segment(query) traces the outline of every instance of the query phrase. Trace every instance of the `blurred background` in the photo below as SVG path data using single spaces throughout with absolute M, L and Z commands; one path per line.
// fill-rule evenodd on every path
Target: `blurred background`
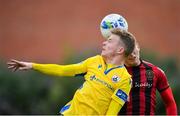
M 120 0 L 116 1 L 104 0 L 27 0 L 0 0 L 0 114 L 57 114 L 60 108 L 68 102 L 72 97 L 75 91 L 81 84 L 84 81 L 82 77 L 76 78 L 67 78 L 55 77 L 44 75 L 34 71 L 13 72 L 7 69 L 6 62 L 11 58 L 25 61 L 29 61 L 41 63 L 53 63 L 64 64 L 77 63 L 89 57 L 100 53 L 102 42 L 105 40 L 101 37 L 99 24 L 104 16 L 111 13 L 118 13 L 125 17 L 129 25 L 129 31 L 135 35 L 140 44 L 142 57 L 147 60 L 162 68 L 166 73 L 176 101 L 178 107 L 178 111 L 180 111 L 180 93 L 178 92 L 180 77 L 180 12 L 180 0 L 137 0 Z M 157 91 L 157 101 L 156 114 L 165 114 L 165 108 Z

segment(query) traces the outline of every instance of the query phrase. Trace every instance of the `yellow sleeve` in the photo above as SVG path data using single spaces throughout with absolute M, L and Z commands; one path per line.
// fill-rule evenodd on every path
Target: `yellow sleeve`
M 112 96 L 112 100 L 113 99 L 117 102 L 123 106 L 126 101 L 127 101 L 129 95 L 130 89 L 131 91 L 132 82 L 131 78 L 127 78 L 127 79 L 121 81 L 124 81 L 120 83 L 122 84 L 120 84 L 118 89 L 116 89 Z
M 120 110 L 122 107 L 122 105 L 117 102 L 116 101 L 112 99 L 110 103 L 109 107 L 106 113 L 106 115 L 117 115 Z
M 85 61 L 77 64 L 65 65 L 49 64 L 41 64 L 33 63 L 33 69 L 43 73 L 46 74 L 56 76 L 75 76 L 79 74 L 83 74 L 84 72 L 84 75 L 87 71 L 87 61 Z

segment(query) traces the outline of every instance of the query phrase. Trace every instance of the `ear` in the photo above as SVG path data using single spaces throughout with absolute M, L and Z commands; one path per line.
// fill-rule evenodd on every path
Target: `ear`
M 125 50 L 123 47 L 119 47 L 117 50 L 118 55 L 119 54 L 123 54 Z

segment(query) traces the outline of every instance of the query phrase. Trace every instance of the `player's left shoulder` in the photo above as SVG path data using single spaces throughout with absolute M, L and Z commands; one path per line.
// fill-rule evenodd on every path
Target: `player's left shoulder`
M 124 66 L 123 69 L 124 70 L 122 74 L 122 75 L 124 79 L 131 78 L 132 74 L 131 76 L 130 74 Z
M 120 85 L 124 84 L 131 85 L 132 84 L 132 80 L 131 77 L 126 75 L 127 76 L 123 75 L 124 76 L 117 75 L 113 75 L 111 78 L 112 83 L 118 87 L 116 87 L 117 89 Z
M 121 77 L 121 81 L 127 80 L 131 80 L 132 74 L 131 76 L 125 68 L 124 71 L 123 70 L 122 74 L 118 75 Z
M 116 76 L 112 77 L 112 80 L 114 84 L 116 87 L 114 88 L 120 88 L 125 86 L 126 89 L 129 88 L 133 87 L 132 86 L 132 81 L 131 77 L 127 76 L 119 77 Z

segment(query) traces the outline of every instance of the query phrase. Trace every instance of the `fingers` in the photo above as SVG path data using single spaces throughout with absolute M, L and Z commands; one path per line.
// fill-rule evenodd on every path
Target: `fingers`
M 7 62 L 8 67 L 9 66 L 16 65 L 19 63 L 16 62 L 11 61 Z
M 7 62 L 7 65 L 10 66 L 15 66 L 19 65 L 20 62 L 16 60 L 9 60 L 11 61 Z
M 14 73 L 17 69 L 18 71 L 19 66 L 15 64 L 12 65 L 12 64 L 8 66 L 8 69 L 11 69 Z
M 27 70 L 29 68 L 27 67 L 21 67 L 13 65 L 12 66 L 8 66 L 8 69 L 10 69 L 14 72 L 18 70 Z
M 9 67 L 8 65 L 8 69 L 11 69 L 14 73 L 14 71 L 18 70 L 19 67 L 16 65 L 10 65 Z
M 20 61 L 12 59 L 11 58 L 10 62 L 7 63 L 7 65 L 12 66 L 10 65 L 15 65 L 19 67 L 27 66 L 25 65 L 28 63 Z
M 18 70 L 21 66 L 21 62 L 13 59 L 11 59 L 8 63 L 7 61 L 8 69 L 11 69 L 13 72 Z
M 13 68 L 12 71 L 14 72 L 18 70 L 20 68 L 17 66 Z
M 20 61 L 13 59 L 12 59 L 9 61 L 16 63 L 20 63 Z
M 16 63 L 8 62 L 7 64 L 9 69 L 11 69 L 18 66 L 18 64 Z
M 32 69 L 32 63 L 30 62 L 24 62 L 12 59 L 8 62 L 7 61 L 8 69 L 11 69 L 13 71 L 21 70 L 25 70 Z
M 7 62 L 7 65 L 15 65 L 17 63 L 11 62 Z
M 12 69 L 16 67 L 15 65 L 12 65 L 8 66 L 8 69 Z

